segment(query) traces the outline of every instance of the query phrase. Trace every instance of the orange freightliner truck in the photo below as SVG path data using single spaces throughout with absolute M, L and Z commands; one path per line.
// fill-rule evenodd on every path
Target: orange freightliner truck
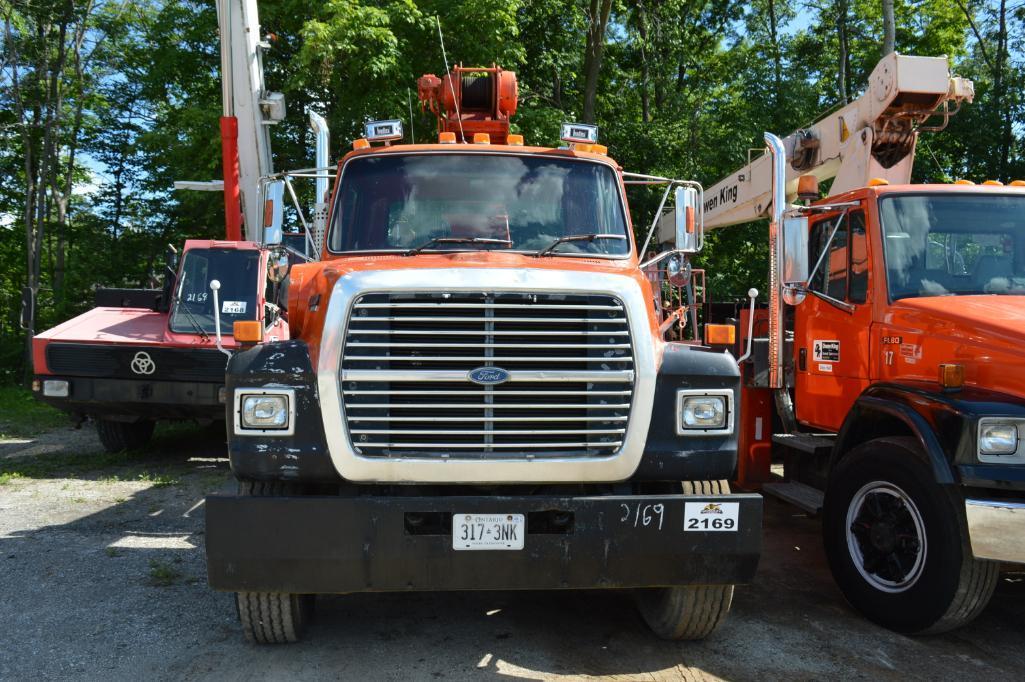
M 756 308 L 753 290 L 750 307 L 733 316 L 743 370 L 738 486 L 776 495 L 822 518 L 824 545 L 833 574 L 848 601 L 871 620 L 903 633 L 943 632 L 971 621 L 987 604 L 997 582 L 1000 563 L 1025 564 L 1025 183 L 910 184 L 918 132 L 939 129 L 973 93 L 972 82 L 950 76 L 946 59 L 890 54 L 873 70 L 867 91 L 854 102 L 782 140 L 767 133 L 768 153 L 722 180 L 705 194 L 705 226 L 710 230 L 769 216 L 771 260 L 768 306 Z M 835 178 L 826 199 L 819 199 L 819 182 Z M 786 205 L 799 197 L 806 205 Z
M 626 173 L 605 153 L 593 126 L 565 124 L 562 148 L 529 147 L 508 128 L 517 103 L 515 74 L 499 68 L 456 68 L 443 78 L 424 76 L 418 83 L 419 97 L 440 119 L 437 143 L 404 145 L 401 121 L 374 121 L 339 164 L 319 261 L 293 267 L 289 276 L 289 341 L 260 344 L 233 356 L 227 368 L 229 454 L 239 494 L 206 498 L 206 546 L 210 586 L 235 593 L 246 638 L 263 644 L 298 640 L 314 595 L 373 591 L 604 588 L 635 588 L 640 611 L 658 636 L 680 639 L 704 638 L 727 616 L 735 585 L 752 579 L 761 548 L 761 496 L 731 493 L 727 482 L 736 472 L 740 372 L 734 357 L 696 341 L 688 319 L 695 300 L 687 258 L 702 244 L 701 187 L 691 182 Z M 675 224 L 675 245 L 646 263 L 635 240 L 625 194 L 630 183 L 664 186 L 663 206 L 676 203 L 661 225 Z M 692 339 L 673 342 L 683 325 Z

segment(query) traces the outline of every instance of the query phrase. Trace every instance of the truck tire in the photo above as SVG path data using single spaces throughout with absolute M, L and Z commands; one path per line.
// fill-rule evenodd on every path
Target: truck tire
M 856 447 L 839 464 L 831 475 L 823 507 L 823 535 L 825 550 L 833 576 L 848 602 L 870 620 L 891 630 L 907 634 L 934 634 L 957 628 L 975 618 L 989 602 L 998 578 L 999 563 L 974 559 L 964 529 L 960 497 L 937 484 L 915 438 L 879 438 Z
M 703 640 L 724 622 L 730 610 L 734 589 L 734 585 L 684 585 L 636 590 L 636 603 L 644 620 L 652 631 L 661 638 L 669 640 Z M 730 493 L 728 481 L 686 481 L 682 483 L 684 495 L 724 495 Z
M 123 422 L 98 419 L 96 423 L 97 432 L 100 440 L 106 451 L 110 453 L 139 449 L 148 443 L 154 431 L 155 423 L 150 420 L 142 420 L 134 422 Z
M 299 642 L 312 613 L 313 595 L 269 592 L 236 592 L 237 613 L 247 641 L 259 644 L 280 644 Z M 298 485 L 280 481 L 239 481 L 238 494 L 242 496 L 279 496 L 300 494 Z

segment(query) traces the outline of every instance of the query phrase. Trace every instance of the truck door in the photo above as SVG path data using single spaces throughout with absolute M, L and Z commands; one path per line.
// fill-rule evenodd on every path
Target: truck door
M 813 291 L 794 311 L 795 391 L 794 399 L 797 419 L 805 425 L 836 431 L 857 397 L 869 384 L 869 347 L 871 316 L 869 277 L 869 253 L 864 210 L 815 217 L 810 224 L 809 261 L 812 267 L 821 260 L 808 287 Z

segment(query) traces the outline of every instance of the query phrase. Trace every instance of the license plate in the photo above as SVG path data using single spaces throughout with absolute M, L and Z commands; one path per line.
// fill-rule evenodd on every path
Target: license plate
M 524 514 L 472 514 L 454 513 L 453 518 L 452 536 L 454 550 L 523 550 L 526 526 Z
M 686 502 L 685 508 L 684 531 L 703 531 L 736 532 L 739 527 L 739 503 L 733 502 Z

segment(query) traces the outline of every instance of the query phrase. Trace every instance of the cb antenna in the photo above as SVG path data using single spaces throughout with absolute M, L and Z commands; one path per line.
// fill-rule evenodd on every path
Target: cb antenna
M 440 22 L 440 18 L 436 15 L 436 22 L 446 73 L 449 83 L 452 96 L 455 107 L 460 133 L 463 143 L 466 143 L 465 132 L 464 134 L 461 118 L 461 114 L 459 110 L 459 101 L 455 93 L 452 78 L 447 59 Z

